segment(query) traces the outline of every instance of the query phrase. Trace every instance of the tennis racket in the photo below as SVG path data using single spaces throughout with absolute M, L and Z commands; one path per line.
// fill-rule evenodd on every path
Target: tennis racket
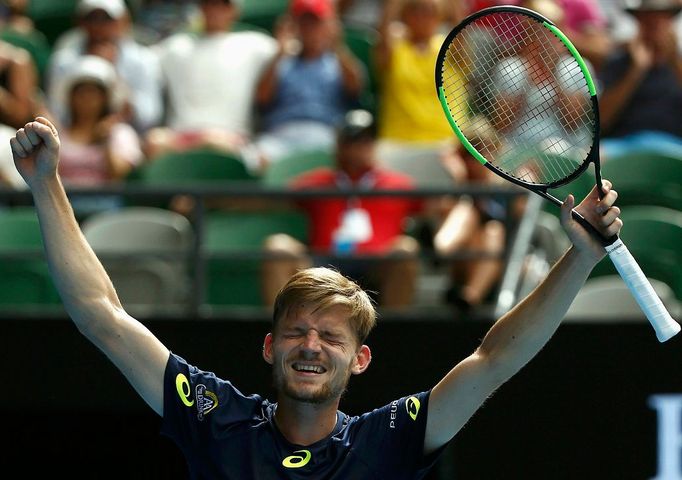
M 438 55 L 435 74 L 437 92 L 446 115 L 460 142 L 478 161 L 503 178 L 536 193 L 560 206 L 563 202 L 547 191 L 571 182 L 593 164 L 599 193 L 603 196 L 599 158 L 599 115 L 595 86 L 586 63 L 569 40 L 551 21 L 534 11 L 519 7 L 501 6 L 484 9 L 469 16 L 453 29 L 446 38 Z M 573 210 L 574 219 L 601 240 L 616 268 L 653 327 L 660 342 L 665 342 L 680 331 L 680 326 L 670 315 L 627 248 L 618 237 L 605 238 L 583 217 Z

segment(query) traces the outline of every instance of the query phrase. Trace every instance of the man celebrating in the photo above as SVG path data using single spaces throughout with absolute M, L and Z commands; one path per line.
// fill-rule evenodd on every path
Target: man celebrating
M 125 312 L 108 277 L 79 230 L 58 175 L 59 138 L 53 124 L 40 117 L 19 130 L 10 142 L 17 168 L 31 189 L 43 233 L 49 266 L 66 309 L 80 331 L 118 367 L 142 398 L 163 418 L 163 432 L 174 439 L 186 457 L 193 478 L 260 479 L 422 479 L 447 444 L 492 392 L 524 366 L 548 342 L 587 276 L 604 254 L 602 246 L 570 218 L 574 198 L 569 195 L 562 210 L 562 222 L 574 244 L 539 287 L 491 328 L 476 351 L 453 368 L 438 384 L 428 391 L 412 394 L 362 416 L 350 417 L 337 410 L 350 375 L 364 373 L 371 361 L 371 349 L 363 343 L 375 322 L 375 311 L 365 292 L 354 283 L 332 270 L 324 268 L 301 270 L 282 288 L 275 302 L 273 329 L 264 339 L 263 358 L 272 365 L 278 403 L 272 403 L 256 395 L 245 397 L 231 384 L 193 366 L 168 350 L 148 329 Z M 577 208 L 606 237 L 618 233 L 622 225 L 614 203 L 618 194 L 605 182 L 606 195 L 600 201 L 595 188 Z

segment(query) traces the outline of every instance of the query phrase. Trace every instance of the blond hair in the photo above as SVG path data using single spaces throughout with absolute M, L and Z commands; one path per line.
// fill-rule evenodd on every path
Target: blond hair
M 366 292 L 356 283 L 333 269 L 321 267 L 303 269 L 293 275 L 283 288 L 279 292 L 275 300 L 273 316 L 273 331 L 275 331 L 279 320 L 285 317 L 291 309 L 304 304 L 314 306 L 314 311 L 323 311 L 335 306 L 344 306 L 348 311 L 348 320 L 358 339 L 358 345 L 363 344 L 376 322 L 376 311 L 373 303 Z

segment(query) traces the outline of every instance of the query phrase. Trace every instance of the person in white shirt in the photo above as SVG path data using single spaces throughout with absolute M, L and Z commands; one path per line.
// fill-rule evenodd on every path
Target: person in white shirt
M 248 144 L 254 128 L 254 95 L 258 79 L 277 52 L 277 41 L 268 34 L 255 31 L 230 31 L 239 14 L 239 2 L 235 0 L 199 0 L 204 25 L 201 33 L 183 32 L 174 34 L 160 43 L 157 48 L 167 95 L 167 128 L 154 129 L 147 137 L 148 155 L 153 156 L 167 150 L 179 150 L 207 144 L 238 150 Z

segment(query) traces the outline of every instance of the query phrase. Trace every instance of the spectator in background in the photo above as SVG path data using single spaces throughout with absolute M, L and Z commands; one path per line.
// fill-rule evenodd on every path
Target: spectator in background
M 83 55 L 97 55 L 111 62 L 116 68 L 118 74 L 130 92 L 127 118 L 138 131 L 142 132 L 160 123 L 163 115 L 163 108 L 160 71 L 157 58 L 149 48 L 135 42 L 129 31 L 129 15 L 123 0 L 80 0 L 76 9 L 78 25 L 76 29 L 66 32 L 57 40 L 48 71 L 47 85 L 49 97 L 54 97 L 53 89 L 57 88 L 59 81 Z M 59 105 L 50 105 L 56 118 L 63 119 L 64 112 L 59 110 Z
M 382 8 L 383 0 L 337 0 L 338 8 L 343 22 L 353 25 L 363 25 L 368 27 L 377 28 L 380 24 L 382 16 Z M 444 14 L 448 22 L 454 25 L 461 20 L 466 12 L 468 6 L 466 0 L 453 0 L 444 2 Z
M 451 261 L 450 287 L 446 293 L 446 301 L 465 310 L 485 303 L 499 281 L 503 268 L 502 255 L 504 251 L 506 234 L 504 224 L 508 210 L 505 201 L 492 197 L 473 198 L 468 196 L 462 196 L 455 200 L 446 219 L 435 236 L 433 242 L 436 253 L 442 256 L 454 255 L 468 250 L 482 253 L 490 257 Z M 458 183 L 500 184 L 506 182 L 471 156 L 462 145 L 458 144 L 443 154 L 443 161 L 452 178 Z M 499 148 L 499 137 L 489 122 L 480 115 L 467 124 L 465 136 L 475 145 L 487 145 L 492 150 Z M 520 201 L 513 212 L 519 215 L 523 213 L 524 205 Z
M 597 0 L 557 0 L 564 13 L 562 29 L 576 47 L 582 56 L 590 60 L 596 70 L 598 71 L 609 54 L 613 46 L 612 40 L 607 27 L 606 18 Z
M 201 16 L 197 4 L 183 0 L 136 0 L 137 8 L 134 8 L 135 28 L 137 38 L 143 37 L 146 44 L 153 44 L 177 32 L 192 29 L 198 22 Z
M 26 50 L 17 47 L 3 40 L 0 40 L 0 142 L 7 143 L 21 125 L 26 123 L 28 119 L 39 113 L 45 114 L 42 104 L 37 70 L 31 56 Z M 11 159 L 11 151 L 3 147 L 0 151 L 0 185 L 13 188 L 26 188 L 25 182 L 11 170 L 16 170 Z M 3 28 L 8 28 L 8 24 L 4 24 Z
M 0 123 L 16 128 L 23 124 L 34 115 L 39 107 L 39 89 L 36 69 L 28 52 L 0 39 Z
M 573 58 L 569 55 L 558 37 L 550 36 L 547 41 L 533 40 L 523 44 L 517 55 L 501 59 L 492 70 L 491 79 L 496 95 L 488 94 L 494 99 L 493 108 L 489 102 L 482 107 L 496 130 L 504 137 L 512 138 L 519 149 L 543 151 L 568 134 L 576 147 L 566 153 L 577 159 L 583 160 L 591 143 L 591 132 L 582 123 L 574 121 L 589 107 L 589 99 L 580 93 L 585 84 L 579 71 L 568 67 L 574 63 Z M 564 12 L 556 2 L 549 0 L 529 0 L 526 4 L 561 28 L 564 22 Z M 538 105 L 543 103 L 546 95 L 555 100 L 553 109 L 538 109 Z M 527 170 L 520 178 L 530 181 L 536 181 L 535 177 L 543 172 Z M 508 72 L 515 72 L 514 81 L 508 81 Z M 588 68 L 592 68 L 586 60 Z
M 153 129 L 147 137 L 148 156 L 152 157 L 166 150 L 181 150 L 209 144 L 231 150 L 244 150 L 250 143 L 254 125 L 254 96 L 257 82 L 277 52 L 277 41 L 262 32 L 250 31 L 230 32 L 230 28 L 238 18 L 240 6 L 238 0 L 199 0 L 204 25 L 202 33 L 178 33 L 165 40 L 157 47 L 167 92 L 168 103 L 167 128 Z
M 3 23 L 3 27 L 12 29 L 14 31 L 26 34 L 31 34 L 36 33 L 32 19 L 25 13 L 28 6 L 29 0 L 3 0 L 0 5 L 0 11 L 2 11 Z
M 35 28 L 33 20 L 27 14 L 28 0 L 4 0 L 0 6 L 0 30 L 3 39 L 21 48 L 23 48 L 30 54 L 37 73 L 37 83 L 41 90 L 44 86 L 44 76 L 52 49 L 45 34 Z
M 0 145 L 0 188 L 21 189 L 25 189 L 27 186 L 20 175 L 13 174 L 13 169 L 16 173 L 16 168 L 13 161 L 11 149 Z M 0 125 L 0 142 L 3 142 L 8 145 L 9 139 L 12 138 L 11 132 L 16 130 L 6 125 Z M 2 205 L 1 200 L 0 205 Z
M 310 255 L 328 258 L 330 254 L 335 257 L 332 262 L 340 271 L 379 293 L 378 300 L 383 307 L 398 308 L 409 306 L 413 301 L 419 264 L 419 241 L 405 234 L 407 223 L 411 218 L 434 215 L 429 203 L 417 198 L 408 196 L 365 196 L 355 197 L 302 198 L 297 204 L 309 218 L 309 246 L 304 245 L 286 234 L 275 234 L 265 241 L 265 253 L 273 256 L 263 262 L 263 299 L 271 306 L 277 293 L 289 276 L 297 270 L 312 265 Z M 360 190 L 413 190 L 416 184 L 409 176 L 381 167 L 376 152 L 376 129 L 372 114 L 364 110 L 351 110 L 345 116 L 338 130 L 335 169 L 322 168 L 305 173 L 295 178 L 290 186 L 295 190 L 317 189 Z M 441 213 L 440 223 L 450 226 L 447 231 L 437 230 L 438 245 L 445 252 L 452 252 L 459 233 L 452 230 L 453 220 L 448 220 L 454 209 Z M 384 256 L 385 258 L 369 260 L 361 258 L 366 254 Z
M 290 11 L 291 19 L 287 16 L 280 21 L 277 31 L 279 52 L 259 81 L 256 93 L 256 100 L 261 112 L 260 126 L 264 130 L 255 141 L 261 159 L 260 170 L 290 153 L 307 149 L 331 150 L 334 144 L 336 127 L 346 111 L 358 102 L 364 80 L 363 68 L 344 43 L 332 0 L 292 0 Z
M 555 0 L 564 13 L 562 30 L 569 38 L 583 56 L 589 59 L 596 68 L 600 67 L 613 46 L 607 26 L 606 18 L 600 4 L 597 0 Z M 518 5 L 535 10 L 532 4 L 538 3 L 534 0 L 473 0 L 471 4 L 470 13 L 489 7 L 503 5 Z
M 362 25 L 373 28 L 378 26 L 381 18 L 382 4 L 382 0 L 338 0 L 337 5 L 342 21 L 349 24 L 356 25 Z
M 418 267 L 417 256 L 419 247 L 416 240 L 403 234 L 404 224 L 407 219 L 421 210 L 420 202 L 410 197 L 326 197 L 301 200 L 298 205 L 310 219 L 309 246 L 313 254 L 350 256 L 332 261 L 345 274 L 378 291 L 380 304 L 386 307 L 397 307 L 409 305 L 413 296 Z M 361 189 L 413 189 L 413 182 L 405 175 L 378 167 L 375 154 L 375 126 L 372 114 L 363 110 L 353 110 L 347 113 L 339 130 L 335 169 L 321 168 L 296 177 L 291 186 L 296 190 L 327 188 L 345 190 L 355 187 Z M 265 254 L 275 254 L 280 257 L 265 260 L 263 268 L 263 298 L 270 307 L 277 293 L 292 273 L 311 264 L 307 247 L 288 235 L 276 234 L 265 241 Z M 358 254 L 381 254 L 389 257 L 378 262 L 351 258 Z
M 677 0 L 631 0 L 627 10 L 637 21 L 638 35 L 624 46 L 616 50 L 606 63 L 601 73 L 603 88 L 600 99 L 601 123 L 605 138 L 601 145 L 606 158 L 617 155 L 633 148 L 659 149 L 678 155 L 682 155 L 682 60 L 674 27 L 675 18 L 682 9 L 682 4 Z
M 89 187 L 101 186 L 123 178 L 143 159 L 138 136 L 134 129 L 122 120 L 118 109 L 122 102 L 117 92 L 117 77 L 115 69 L 110 63 L 98 56 L 86 55 L 73 64 L 63 78 L 57 90 L 60 104 L 67 114 L 65 122 L 58 127 L 61 143 L 59 174 L 66 186 Z M 102 208 L 108 208 L 118 204 L 118 199 L 104 198 L 84 197 L 75 199 L 74 208 L 84 213 Z
M 388 167 L 410 174 L 418 183 L 435 184 L 450 184 L 449 176 L 442 168 L 439 157 L 444 146 L 452 137 L 452 130 L 447 121 L 434 90 L 434 67 L 437 55 L 444 39 L 441 29 L 443 24 L 443 5 L 441 0 L 387 0 L 384 7 L 380 30 L 380 39 L 374 56 L 380 77 L 380 96 L 378 122 L 379 130 L 379 155 Z

